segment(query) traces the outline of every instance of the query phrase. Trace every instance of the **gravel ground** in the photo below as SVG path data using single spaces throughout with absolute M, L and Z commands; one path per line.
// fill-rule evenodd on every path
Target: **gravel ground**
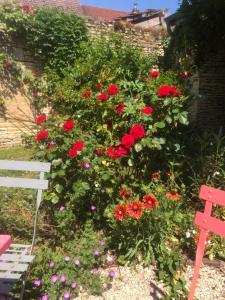
M 165 290 L 164 284 L 157 282 L 156 273 L 154 267 L 144 268 L 140 265 L 137 265 L 135 269 L 130 267 L 113 266 L 97 270 L 102 274 L 108 275 L 111 270 L 115 271 L 116 275 L 112 282 L 111 286 L 108 287 L 102 296 L 89 296 L 83 292 L 77 299 L 84 300 L 153 300 L 157 300 L 161 298 Z M 202 265 L 198 287 L 195 294 L 198 300 L 225 300 L 225 263 L 221 263 L 218 265 Z M 188 287 L 189 287 L 193 273 L 193 266 L 189 265 L 184 275 L 187 281 Z

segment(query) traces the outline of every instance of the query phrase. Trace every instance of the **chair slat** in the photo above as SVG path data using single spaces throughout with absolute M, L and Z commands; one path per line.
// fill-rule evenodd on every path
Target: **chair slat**
M 50 163 L 38 162 L 19 161 L 7 160 L 0 160 L 0 169 L 3 170 L 9 170 L 24 171 L 28 171 L 45 172 L 49 172 L 51 164 Z
M 217 204 L 221 206 L 225 206 L 225 191 L 213 188 L 214 187 L 205 186 L 207 185 L 202 185 L 200 190 L 199 197 L 199 198 L 203 200 L 213 202 L 211 203 Z
M 31 263 L 34 258 L 35 257 L 31 255 L 15 254 L 9 254 L 5 253 L 7 254 L 2 254 L 0 257 L 0 261 L 14 262 L 27 263 Z
M 21 278 L 22 274 L 23 273 L 17 273 L 1 272 L 0 270 L 0 278 L 1 282 L 3 280 L 11 280 L 9 279 L 14 280 L 19 280 Z
M 196 214 L 195 221 L 195 225 L 199 227 L 200 228 L 208 230 L 212 232 L 225 238 L 225 222 L 217 219 L 213 217 L 209 216 L 205 216 L 204 213 L 198 212 Z
M 28 264 L 21 264 L 17 262 L 11 263 L 6 263 L 0 262 L 0 271 L 4 271 L 17 272 L 25 272 L 28 268 Z
M 0 187 L 7 187 L 24 188 L 41 189 L 41 190 L 49 188 L 48 187 L 48 181 L 46 180 L 22 178 L 3 177 L 0 177 Z

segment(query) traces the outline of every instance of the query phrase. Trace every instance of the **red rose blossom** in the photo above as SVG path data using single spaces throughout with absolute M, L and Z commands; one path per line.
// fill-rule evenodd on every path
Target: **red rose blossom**
M 143 200 L 144 206 L 145 208 L 150 209 L 155 208 L 158 204 L 156 197 L 152 194 L 148 194 L 150 195 L 146 195 L 144 196 L 142 202 Z
M 90 97 L 91 93 L 90 91 L 84 91 L 82 94 L 83 97 L 86 98 Z
M 144 127 L 142 125 L 136 124 L 131 128 L 130 133 L 130 135 L 134 136 L 135 140 L 138 140 L 144 137 L 145 133 Z
M 82 141 L 77 141 L 73 144 L 72 148 L 76 150 L 77 151 L 82 151 L 82 150 L 84 146 L 84 142 Z
M 101 102 L 107 101 L 109 99 L 109 95 L 106 93 L 101 93 L 98 97 L 98 101 Z
M 95 87 L 97 90 L 101 90 L 103 86 L 101 85 L 103 84 L 99 83 L 95 85 Z
M 120 158 L 121 157 L 124 156 L 128 154 L 128 150 L 126 148 L 125 149 L 123 145 L 120 145 L 116 147 L 117 156 L 118 154 Z
M 158 71 L 153 71 L 150 73 L 150 77 L 155 78 L 159 76 L 160 72 Z
M 118 85 L 110 85 L 108 88 L 108 93 L 111 95 L 115 95 L 119 93 L 119 89 Z
M 120 221 L 123 221 L 125 218 L 127 214 L 127 211 L 126 206 L 122 205 L 124 204 L 119 204 L 119 206 L 118 204 L 114 210 L 114 214 L 113 212 L 115 218 Z
M 48 143 L 47 148 L 49 150 L 53 149 L 54 148 L 56 144 L 52 142 L 50 143 Z
M 67 154 L 71 157 L 73 158 L 77 156 L 77 150 L 73 148 L 71 148 L 68 152 Z
M 171 85 L 172 86 L 163 85 L 165 86 L 160 86 L 158 89 L 158 96 L 161 97 L 177 97 L 181 96 L 181 92 L 175 87 Z
M 142 202 L 138 201 L 134 201 L 134 202 L 128 205 L 127 206 L 127 211 L 130 217 L 138 219 L 142 216 L 143 212 L 143 206 Z
M 122 113 L 123 112 L 125 108 L 125 104 L 124 103 L 120 104 L 116 109 L 117 114 L 118 113 Z
M 41 123 L 46 121 L 47 119 L 46 115 L 39 115 L 38 117 L 37 115 L 36 121 L 36 125 L 38 125 L 38 127 Z
M 64 131 L 68 131 L 72 130 L 76 123 L 74 122 L 76 121 L 70 120 L 69 120 L 65 122 L 63 126 Z
M 97 151 L 97 155 L 102 155 L 103 153 L 103 149 L 101 148 L 100 147 Z
M 41 131 L 37 134 L 36 139 L 36 141 L 41 141 L 48 138 L 48 131 L 46 130 L 42 130 L 44 131 Z
M 117 159 L 128 154 L 127 148 L 126 150 L 122 145 L 120 145 L 116 147 L 109 147 L 106 152 L 106 154 L 109 158 L 110 157 L 114 159 Z
M 135 139 L 133 135 L 127 134 L 123 136 L 121 140 L 121 144 L 126 148 L 129 149 L 134 145 L 135 141 Z
M 28 14 L 29 13 L 31 12 L 31 9 L 29 5 L 26 4 L 22 6 L 22 10 L 23 12 Z
M 146 115 L 151 114 L 153 113 L 153 108 L 151 107 L 145 107 L 141 109 L 141 112 L 144 114 L 148 114 Z
M 7 61 L 5 59 L 3 63 L 3 68 L 6 69 L 8 69 L 11 65 L 12 64 Z

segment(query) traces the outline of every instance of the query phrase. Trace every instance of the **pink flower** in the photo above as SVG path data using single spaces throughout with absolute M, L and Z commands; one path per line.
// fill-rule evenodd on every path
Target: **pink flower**
M 77 283 L 75 282 L 74 282 L 71 284 L 71 288 L 74 289 L 77 287 Z
M 64 283 L 66 282 L 66 278 L 65 275 L 62 274 L 60 278 L 60 280 L 63 284 Z
M 80 263 L 79 259 L 75 259 L 74 261 L 75 265 L 78 265 L 76 266 L 80 265 Z
M 37 287 L 41 286 L 41 280 L 37 279 L 35 280 L 34 281 L 34 285 Z
M 94 253 L 96 255 L 94 256 L 99 256 L 100 253 L 98 249 L 96 249 Z
M 58 276 L 56 275 L 52 275 L 51 280 L 52 283 L 56 283 L 57 279 L 58 281 Z
M 64 293 L 64 299 L 69 299 L 70 297 L 70 292 L 66 291 Z

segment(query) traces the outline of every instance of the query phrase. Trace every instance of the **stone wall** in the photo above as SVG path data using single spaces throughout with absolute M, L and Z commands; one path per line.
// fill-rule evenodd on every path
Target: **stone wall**
M 5 105 L 5 110 L 0 111 L 0 147 L 6 147 L 21 144 L 22 141 L 21 134 L 32 132 L 34 123 L 34 114 L 30 105 L 30 102 L 23 93 L 16 92 L 10 96 L 4 99 Z M 112 31 L 120 31 L 124 37 L 131 40 L 134 45 L 138 45 L 142 47 L 147 54 L 155 51 L 161 56 L 163 52 L 161 44 L 161 37 L 157 30 L 147 30 L 145 31 L 138 28 L 130 27 L 131 28 L 124 27 L 120 24 L 112 22 L 108 22 L 86 19 L 87 27 L 90 35 L 96 39 L 104 36 L 106 39 Z M 34 60 L 29 50 L 18 42 L 16 42 L 10 45 L 5 45 L 0 34 L 0 48 L 4 49 L 10 54 L 19 62 L 26 67 L 31 69 L 38 72 L 39 66 L 38 62 Z

